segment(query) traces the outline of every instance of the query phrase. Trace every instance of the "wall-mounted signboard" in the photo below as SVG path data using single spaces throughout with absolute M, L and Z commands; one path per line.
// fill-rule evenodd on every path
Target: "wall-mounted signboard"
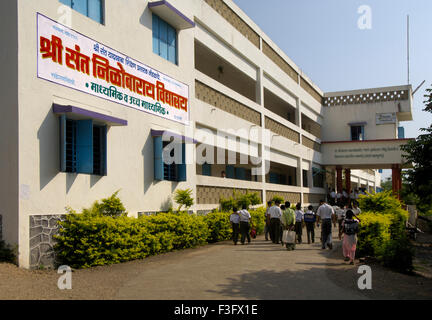
M 37 76 L 43 79 L 124 105 L 145 112 L 185 124 L 189 124 L 189 90 L 188 86 L 154 69 L 54 21 L 38 13 L 37 15 L 38 39 Z
M 395 124 L 396 122 L 396 113 L 377 113 L 376 116 L 376 125 L 389 124 Z

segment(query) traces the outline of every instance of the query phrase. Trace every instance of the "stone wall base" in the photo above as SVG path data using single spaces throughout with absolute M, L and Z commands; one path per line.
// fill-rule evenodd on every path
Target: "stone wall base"
M 30 216 L 30 269 L 47 268 L 56 268 L 56 259 L 54 250 L 54 246 L 56 242 L 53 236 L 58 234 L 59 228 L 58 222 L 64 220 L 65 215 L 44 215 L 40 216 Z

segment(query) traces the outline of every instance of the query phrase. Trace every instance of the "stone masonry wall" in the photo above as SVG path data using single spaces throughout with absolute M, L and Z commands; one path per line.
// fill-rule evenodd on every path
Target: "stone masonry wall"
M 42 267 L 47 268 L 55 268 L 55 257 L 54 248 L 55 242 L 54 235 L 58 234 L 59 228 L 58 222 L 63 220 L 65 216 L 59 215 L 45 215 L 41 216 L 30 216 L 30 268 L 33 269 Z

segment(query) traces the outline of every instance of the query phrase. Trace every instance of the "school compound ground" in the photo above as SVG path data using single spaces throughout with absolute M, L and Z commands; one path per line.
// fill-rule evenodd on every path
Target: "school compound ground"
M 193 249 L 175 252 L 127 263 L 84 270 L 75 270 L 72 274 L 72 290 L 58 290 L 57 283 L 60 276 L 55 270 L 31 270 L 19 269 L 12 265 L 0 264 L 0 299 L 100 299 L 211 300 L 249 299 L 280 300 L 303 299 L 432 299 L 432 279 L 418 276 L 411 276 L 395 273 L 376 264 L 370 264 L 372 271 L 372 290 L 362 290 L 358 289 L 358 280 L 361 275 L 357 273 L 360 265 L 351 266 L 344 264 L 341 258 L 341 244 L 333 233 L 335 247 L 333 251 L 321 250 L 318 231 L 315 244 L 307 244 L 298 245 L 296 250 L 290 252 L 278 245 L 273 244 L 260 236 L 249 245 L 234 245 L 229 241 Z

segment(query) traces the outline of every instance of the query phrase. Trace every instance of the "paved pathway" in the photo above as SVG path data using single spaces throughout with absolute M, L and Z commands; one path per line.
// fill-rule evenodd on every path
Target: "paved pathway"
M 275 245 L 260 236 L 249 245 L 234 245 L 229 241 L 165 254 L 127 263 L 81 270 L 75 270 L 72 274 L 72 290 L 59 290 L 56 284 L 60 275 L 55 271 L 40 270 L 34 271 L 19 269 L 12 265 L 0 264 L 0 299 L 94 299 L 209 300 L 252 299 L 277 300 L 308 299 L 432 299 L 432 279 L 405 275 L 392 272 L 378 265 L 372 265 L 373 277 L 373 290 L 362 291 L 357 288 L 358 266 L 349 266 L 342 261 L 340 243 L 333 234 L 335 248 L 331 250 L 322 250 L 319 243 L 297 245 L 296 251 L 288 251 L 280 245 Z M 319 242 L 319 232 L 315 240 Z
M 198 250 L 184 252 L 180 260 L 176 257 L 172 259 L 168 256 L 149 267 L 145 268 L 121 287 L 115 297 L 119 299 L 266 299 L 276 300 L 297 299 L 365 299 L 360 293 L 339 287 L 329 279 L 326 270 L 330 263 L 327 258 L 330 250 L 322 250 L 319 243 L 297 245 L 296 251 L 288 251 L 280 245 L 276 245 L 260 236 L 249 245 L 240 245 L 235 246 L 230 242 L 207 246 Z M 339 260 L 338 265 L 343 261 Z

